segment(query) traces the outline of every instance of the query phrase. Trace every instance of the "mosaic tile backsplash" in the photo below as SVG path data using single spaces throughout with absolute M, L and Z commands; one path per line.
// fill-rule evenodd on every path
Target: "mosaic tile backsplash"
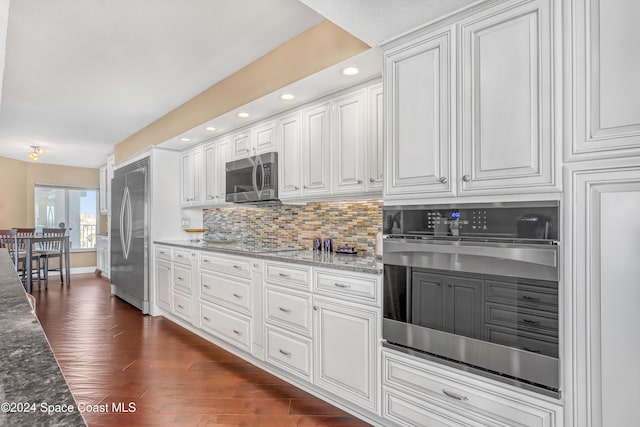
M 259 245 L 298 246 L 311 249 L 315 237 L 333 239 L 334 248 L 347 245 L 357 247 L 359 252 L 373 253 L 375 245 L 376 235 L 382 228 L 382 200 L 358 200 L 348 201 L 311 202 L 305 205 L 253 206 L 239 206 L 204 209 L 203 214 L 204 228 L 208 230 L 204 235 L 205 239 L 217 239 L 224 238 Z

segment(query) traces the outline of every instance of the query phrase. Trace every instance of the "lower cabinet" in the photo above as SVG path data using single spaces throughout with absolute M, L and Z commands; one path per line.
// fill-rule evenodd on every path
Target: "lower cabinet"
M 110 278 L 110 253 L 109 236 L 98 235 L 96 238 L 96 264 L 97 268 L 101 271 L 103 277 Z
M 266 360 L 271 363 L 307 381 L 312 381 L 312 357 L 313 347 L 311 339 L 267 326 L 266 329 Z
M 229 342 L 246 351 L 250 351 L 251 341 L 251 320 L 248 316 L 244 316 L 232 311 L 212 305 L 202 303 L 200 309 L 201 314 L 200 323 L 203 329 Z
M 172 267 L 170 262 L 156 259 L 155 271 L 156 293 L 156 304 L 163 309 L 170 311 L 172 310 L 172 297 L 171 299 L 172 291 Z

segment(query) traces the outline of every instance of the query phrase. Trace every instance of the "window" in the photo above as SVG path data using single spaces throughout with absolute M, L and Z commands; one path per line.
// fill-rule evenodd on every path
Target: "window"
M 36 231 L 40 232 L 44 228 L 58 228 L 60 223 L 65 223 L 70 239 L 71 250 L 88 250 L 95 249 L 97 228 L 98 196 L 98 190 L 93 188 L 65 187 L 42 185 L 35 185 L 35 202 L 34 206 Z

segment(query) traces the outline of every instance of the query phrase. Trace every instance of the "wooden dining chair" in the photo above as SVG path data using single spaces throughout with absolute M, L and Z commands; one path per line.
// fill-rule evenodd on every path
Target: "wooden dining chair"
M 37 249 L 32 248 L 32 272 L 35 266 L 38 283 L 41 279 L 40 270 L 41 265 L 40 261 L 40 257 L 36 250 Z M 18 243 L 18 252 L 21 256 L 22 264 L 22 276 L 24 281 L 26 274 L 26 248 L 23 243 Z M 17 237 L 34 236 L 36 229 L 34 228 L 15 228 L 16 233 Z
M 0 248 L 5 248 L 7 249 L 15 269 L 18 270 L 20 262 L 23 262 L 17 249 L 17 242 L 16 235 L 14 231 L 9 229 L 0 230 Z M 24 258 L 25 254 L 23 252 L 22 257 Z
M 48 271 L 60 271 L 61 284 L 64 282 L 63 277 L 62 265 L 63 243 L 62 239 L 57 241 L 49 241 L 41 242 L 37 251 L 42 261 L 43 277 L 45 281 L 45 288 L 48 281 Z M 65 236 L 66 228 L 43 228 L 42 233 L 43 237 L 61 237 Z M 59 258 L 58 268 L 50 268 L 49 260 L 55 258 Z

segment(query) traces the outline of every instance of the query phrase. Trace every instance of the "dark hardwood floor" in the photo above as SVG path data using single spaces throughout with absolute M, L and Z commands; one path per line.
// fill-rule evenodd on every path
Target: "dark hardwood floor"
M 362 421 L 269 374 L 163 318 L 146 316 L 110 294 L 107 282 L 92 275 L 73 275 L 70 288 L 51 280 L 47 289 L 36 287 L 33 293 L 37 300 L 37 314 L 76 401 L 87 406 L 84 415 L 89 426 L 147 426 L 151 425 L 284 427 L 291 426 L 367 426 Z M 135 405 L 135 412 L 114 414 L 112 405 L 123 403 L 125 408 L 131 403 Z M 92 408 L 99 410 L 107 405 L 109 413 L 86 412 Z

